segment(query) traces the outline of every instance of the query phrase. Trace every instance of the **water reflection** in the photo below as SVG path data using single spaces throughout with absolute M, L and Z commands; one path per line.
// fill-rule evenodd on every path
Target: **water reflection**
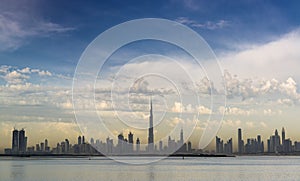
M 11 166 L 10 164 L 10 176 L 11 180 L 18 181 L 18 180 L 22 180 L 22 177 L 23 179 L 25 175 L 24 173 L 25 167 L 24 169 L 24 164 L 20 164 L 19 162 L 12 162 L 14 161 L 10 162 Z
M 148 168 L 147 167 L 148 172 L 146 173 L 148 173 L 148 177 L 149 179 L 147 180 L 151 181 L 155 180 L 155 177 L 154 168 L 153 164 L 151 164 L 147 166 Z
M 99 180 L 110 180 L 114 181 L 125 180 L 141 180 L 145 181 L 162 180 L 226 180 L 230 181 L 245 180 L 300 180 L 300 157 L 247 157 L 225 158 L 189 158 L 183 159 L 169 158 L 152 164 L 144 165 L 137 165 L 121 164 L 112 160 L 97 157 L 90 160 L 87 158 L 50 158 L 45 160 L 37 159 L 4 159 L 0 158 L 0 181 L 12 180 L 15 181 L 29 181 L 36 180 L 45 181 L 62 180 L 66 181 Z

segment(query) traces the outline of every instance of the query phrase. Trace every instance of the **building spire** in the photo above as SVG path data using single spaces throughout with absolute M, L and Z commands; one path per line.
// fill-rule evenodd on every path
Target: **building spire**
M 154 141 L 153 126 L 153 114 L 152 99 L 152 95 L 150 98 L 150 111 L 149 122 L 148 137 L 148 151 L 151 152 L 154 150 Z
M 152 100 L 152 95 L 150 98 L 150 111 L 149 124 L 149 129 L 152 128 L 153 128 L 153 113 Z

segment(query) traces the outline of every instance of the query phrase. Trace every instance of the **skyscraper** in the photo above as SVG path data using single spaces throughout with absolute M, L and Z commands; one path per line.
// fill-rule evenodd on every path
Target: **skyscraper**
M 227 154 L 232 154 L 232 149 L 233 147 L 232 142 L 232 138 L 231 138 L 224 144 L 224 147 L 223 151 Z
M 106 152 L 108 153 L 112 153 L 113 151 L 113 139 L 110 139 L 109 136 L 106 140 L 106 146 L 107 144 Z
M 284 151 L 285 149 L 285 130 L 283 126 L 282 128 L 282 147 Z
M 81 136 L 79 136 L 78 139 L 78 145 L 81 145 L 82 141 L 81 140 Z
M 242 131 L 240 127 L 238 130 L 238 153 L 241 154 L 243 153 L 243 149 L 244 145 L 242 138 Z
M 152 99 L 151 97 L 150 106 L 150 112 L 149 121 L 148 138 L 148 150 L 149 152 L 153 152 L 154 148 L 154 142 L 153 127 L 153 116 L 152 103 Z
M 181 129 L 180 136 L 180 146 L 182 146 L 184 141 L 183 138 L 183 129 Z
M 91 138 L 90 140 L 90 144 L 93 145 L 94 145 L 94 138 Z
M 122 133 L 121 132 L 118 136 L 118 138 L 117 149 L 119 153 L 122 153 L 124 149 L 124 137 Z
M 261 140 L 261 136 L 259 135 L 257 135 L 257 145 L 258 143 L 257 147 L 257 151 L 258 153 L 262 153 L 263 151 L 263 142 Z
M 24 153 L 26 150 L 26 141 L 25 138 L 26 140 L 25 135 L 25 130 L 23 129 L 19 131 L 19 152 Z
M 19 131 L 15 129 L 13 130 L 12 145 L 12 152 L 14 153 L 18 153 L 19 149 Z
M 131 132 L 128 134 L 128 138 L 129 146 L 128 144 L 129 148 L 128 146 L 129 150 L 127 151 L 132 152 L 133 152 L 133 141 L 134 143 L 133 139 L 133 135 Z
M 136 143 L 136 152 L 140 152 L 140 142 L 139 138 L 137 138 Z
M 268 152 L 278 153 L 280 150 L 280 136 L 278 134 L 277 128 L 275 131 L 275 135 L 270 136 L 270 139 L 268 141 Z
M 188 148 L 187 149 L 189 153 L 192 152 L 192 145 L 190 141 L 188 143 Z
M 159 142 L 159 151 L 162 152 L 163 150 L 163 143 L 161 139 Z
M 217 135 L 216 137 L 216 153 L 223 153 L 223 140 L 221 140 Z

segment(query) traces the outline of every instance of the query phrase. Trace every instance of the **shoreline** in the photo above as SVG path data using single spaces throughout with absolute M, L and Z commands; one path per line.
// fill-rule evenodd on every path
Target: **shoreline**
M 106 156 L 111 157 L 117 156 L 115 157 L 235 157 L 235 155 L 216 154 L 173 154 L 169 155 L 161 154 L 139 154 L 135 155 L 131 154 L 113 155 L 92 154 L 53 154 L 49 153 L 51 154 L 0 154 L 0 157 L 108 157 Z

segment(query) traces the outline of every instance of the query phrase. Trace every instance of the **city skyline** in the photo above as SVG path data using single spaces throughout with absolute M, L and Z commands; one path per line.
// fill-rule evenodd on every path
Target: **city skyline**
M 300 54 L 298 50 L 300 39 L 298 2 L 285 3 L 281 2 L 229 2 L 181 1 L 155 1 L 147 3 L 147 9 L 142 2 L 97 2 L 83 3 L 53 2 L 3 0 L 0 9 L 0 151 L 11 145 L 3 140 L 11 140 L 11 130 L 15 125 L 17 129 L 26 128 L 33 144 L 47 138 L 51 140 L 61 140 L 69 136 L 71 141 L 76 141 L 76 137 L 85 130 L 78 126 L 73 107 L 72 83 L 78 62 L 85 49 L 98 35 L 119 24 L 134 19 L 159 17 L 183 24 L 202 36 L 214 52 L 219 61 L 222 74 L 217 78 L 225 82 L 209 82 L 215 78 L 205 76 L 205 72 L 209 71 L 213 60 L 202 60 L 207 70 L 196 67 L 192 62 L 192 58 L 178 47 L 161 42 L 149 41 L 134 42 L 121 48 L 112 55 L 99 71 L 95 87 L 95 105 L 91 106 L 82 100 L 80 110 L 86 107 L 96 107 L 98 115 L 105 121 L 113 136 L 117 136 L 121 130 L 127 133 L 130 129 L 124 127 L 124 123 L 137 128 L 130 130 L 140 137 L 143 144 L 148 142 L 148 136 L 138 129 L 148 129 L 148 111 L 149 95 L 153 96 L 155 118 L 153 124 L 175 132 L 173 138 L 182 126 L 186 135 L 196 148 L 211 116 L 213 119 L 216 114 L 225 114 L 218 136 L 227 141 L 238 127 L 243 127 L 244 133 L 247 137 L 255 137 L 256 132 L 260 132 L 263 139 L 274 133 L 274 129 L 284 125 L 289 132 L 289 137 L 293 140 L 300 140 L 298 125 L 300 94 L 299 88 L 300 76 L 298 69 Z M 161 77 L 135 77 L 135 83 L 127 75 L 146 71 L 165 73 L 174 77 L 170 81 Z M 109 99 L 112 80 L 117 75 L 122 75 L 118 80 L 122 89 L 116 89 L 117 104 Z M 220 95 L 226 91 L 226 101 L 219 101 L 220 105 L 212 107 L 210 93 Z M 177 95 L 177 86 L 184 90 L 181 94 L 187 97 L 183 102 Z M 199 96 L 199 102 L 190 96 L 196 94 L 189 92 L 193 85 Z M 169 133 L 160 129 L 155 138 L 165 137 Z M 107 137 L 104 129 L 96 136 Z M 213 140 L 207 149 L 211 150 L 215 147 Z M 130 85 L 129 89 L 123 89 L 122 83 Z M 90 117 L 87 109 L 85 117 L 88 121 Z M 143 56 L 157 54 L 162 56 L 149 57 Z M 173 60 L 182 65 L 183 70 Z M 191 76 L 195 81 L 187 81 Z M 167 33 L 173 36 L 174 30 Z M 172 81 L 178 83 L 174 88 Z
M 34 154 L 75 154 L 96 154 L 98 153 L 106 155 L 131 154 L 133 153 L 138 154 L 172 154 L 176 152 L 183 153 L 192 153 L 192 145 L 190 141 L 184 142 L 183 137 L 183 130 L 180 131 L 180 139 L 177 141 L 169 136 L 168 138 L 168 142 L 164 142 L 161 140 L 156 144 L 150 143 L 143 149 L 140 148 L 141 142 L 139 141 L 139 137 L 136 138 L 136 142 L 134 142 L 134 134 L 130 131 L 127 138 L 123 136 L 123 133 L 120 133 L 117 137 L 115 143 L 113 138 L 108 137 L 105 139 L 98 139 L 90 138 L 90 141 L 86 141 L 84 135 L 79 135 L 76 142 L 70 142 L 68 137 L 63 140 L 56 143 L 56 147 L 50 147 L 49 142 L 47 138 L 43 142 L 37 143 L 34 145 L 28 145 L 27 142 L 28 138 L 25 134 L 25 129 L 18 130 L 14 128 L 12 135 L 11 148 L 5 148 L 4 151 L 5 154 L 13 155 Z M 147 147 L 152 144 L 154 149 Z
M 47 138 L 42 142 L 32 145 L 27 145 L 28 138 L 25 134 L 25 129 L 18 130 L 14 128 L 12 132 L 11 148 L 4 148 L 4 154 L 81 154 L 95 154 L 100 153 L 106 155 L 131 154 L 161 154 L 184 153 L 206 153 L 234 155 L 241 155 L 250 154 L 254 155 L 277 154 L 291 154 L 300 153 L 300 142 L 291 140 L 290 138 L 286 138 L 286 132 L 283 126 L 281 132 L 281 138 L 277 129 L 274 130 L 274 134 L 264 140 L 258 132 L 257 137 L 243 138 L 242 133 L 242 129 L 238 127 L 237 134 L 237 139 L 233 143 L 233 138 L 229 138 L 225 143 L 220 137 L 216 136 L 214 141 L 215 145 L 215 149 L 211 150 L 202 150 L 192 147 L 191 142 L 187 140 L 186 143 L 183 139 L 183 130 L 181 129 L 179 138 L 177 142 L 169 136 L 168 142 L 159 141 L 154 146 L 153 150 L 146 147 L 143 149 L 140 148 L 141 143 L 138 136 L 134 142 L 134 134 L 129 131 L 127 139 L 121 132 L 116 138 L 117 141 L 114 142 L 114 138 L 98 139 L 90 138 L 90 141 L 86 141 L 84 135 L 79 135 L 76 142 L 70 142 L 68 137 L 63 140 L 65 141 L 57 142 L 55 147 L 50 147 Z M 234 143 L 235 143 L 238 149 L 234 149 Z
M 250 154 L 258 154 L 262 155 L 267 153 L 270 154 L 283 154 L 299 153 L 300 151 L 300 142 L 296 140 L 297 141 L 294 141 L 290 138 L 286 138 L 286 132 L 284 127 L 282 127 L 281 134 L 281 139 L 277 129 L 274 130 L 274 134 L 264 140 L 263 139 L 259 133 L 256 137 L 252 137 L 243 139 L 242 133 L 242 129 L 238 127 L 237 138 L 237 142 L 236 140 L 237 148 L 235 152 L 233 149 L 233 145 L 232 138 L 230 138 L 225 144 L 224 142 L 220 137 L 216 136 L 215 145 L 216 153 L 237 154 L 237 155 Z
M 95 143 L 93 136 L 90 138 L 90 142 L 85 142 L 85 136 L 78 136 L 77 143 L 73 147 L 68 138 L 65 138 L 65 141 L 61 142 L 57 142 L 56 147 L 50 148 L 48 143 L 48 139 L 45 139 L 45 142 L 38 143 L 34 146 L 27 147 L 28 138 L 25 135 L 24 127 L 20 131 L 14 128 L 12 132 L 12 144 L 11 148 L 5 148 L 4 150 L 5 154 L 11 154 L 15 155 L 24 154 L 44 154 L 48 153 L 59 154 L 64 153 L 62 154 L 74 153 L 72 154 L 89 153 L 100 153 L 105 155 L 116 154 L 146 153 L 150 154 L 154 154 L 158 153 L 163 154 L 171 154 L 178 151 L 184 152 L 191 152 L 192 150 L 191 142 L 187 141 L 184 141 L 183 129 L 181 127 L 180 134 L 180 138 L 177 142 L 168 135 L 168 140 L 164 142 L 162 139 L 155 141 L 154 136 L 153 114 L 152 97 L 150 97 L 149 106 L 150 107 L 149 112 L 150 113 L 149 117 L 148 138 L 148 143 L 141 143 L 139 137 L 136 138 L 136 142 L 134 142 L 134 134 L 130 130 L 127 138 L 123 135 L 123 132 L 119 133 L 117 137 L 117 143 L 114 144 L 113 138 L 107 137 L 105 142 L 98 138 Z

